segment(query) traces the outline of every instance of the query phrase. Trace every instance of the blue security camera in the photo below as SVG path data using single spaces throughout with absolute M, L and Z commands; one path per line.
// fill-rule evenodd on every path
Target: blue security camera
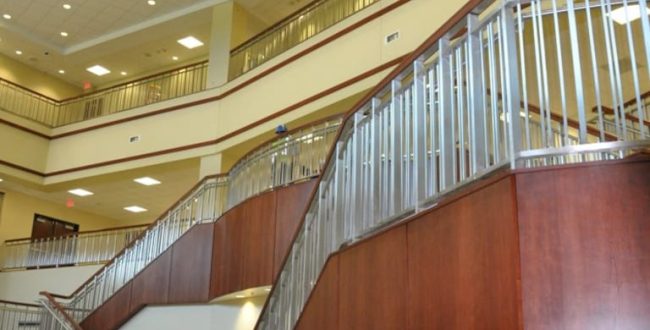
M 277 134 L 282 134 L 287 132 L 288 130 L 286 125 L 285 124 L 281 124 L 277 126 L 275 132 Z

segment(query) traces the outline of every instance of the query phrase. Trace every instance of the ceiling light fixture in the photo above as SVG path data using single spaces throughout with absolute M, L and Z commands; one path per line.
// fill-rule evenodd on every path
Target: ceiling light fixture
M 148 210 L 142 207 L 133 205 L 135 206 L 124 207 L 124 210 L 134 213 L 139 213 L 148 211 Z
M 122 71 L 119 73 L 123 76 L 126 76 L 127 74 L 127 72 L 123 71 Z
M 60 32 L 60 35 L 63 37 L 67 37 L 68 35 L 68 33 L 66 32 Z
M 20 50 L 17 50 L 14 52 L 18 55 L 22 55 L 24 53 Z
M 627 12 L 625 6 L 622 6 L 614 10 L 607 14 L 610 18 L 619 24 L 624 25 L 637 19 L 641 17 L 640 9 L 640 5 L 627 5 Z M 650 8 L 647 10 L 650 11 Z
M 176 56 L 172 56 L 172 60 L 177 61 L 180 59 Z
M 8 14 L 3 14 L 3 18 L 9 20 L 13 17 L 12 16 Z
M 58 73 L 61 74 L 65 74 L 65 71 L 61 69 L 62 70 L 58 70 Z
M 156 1 L 154 0 L 148 0 L 147 3 L 148 5 L 152 6 L 156 5 Z
M 86 70 L 98 76 L 102 76 L 107 74 L 111 72 L 111 71 L 100 65 L 95 65 L 93 66 L 86 69 Z
M 134 179 L 134 182 L 147 186 L 157 185 L 161 183 L 161 182 L 153 178 L 149 177 L 142 177 L 140 178 Z
M 187 36 L 187 37 L 177 40 L 178 43 L 189 49 L 191 49 L 202 46 L 205 44 L 193 36 Z
M 82 197 L 93 195 L 94 193 L 91 192 L 87 190 L 79 188 L 75 189 L 73 189 L 68 191 L 68 193 Z
M 1 177 L 0 180 L 0 182 L 3 182 L 4 181 Z
M 71 5 L 66 3 L 67 4 L 63 4 L 62 6 L 65 10 L 69 10 L 73 7 Z

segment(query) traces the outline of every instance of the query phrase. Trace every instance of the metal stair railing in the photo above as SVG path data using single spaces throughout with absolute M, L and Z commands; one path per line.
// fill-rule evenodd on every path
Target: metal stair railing
M 623 134 L 614 134 L 588 124 L 586 109 L 594 104 L 602 106 L 605 93 L 621 99 L 624 94 L 640 95 L 640 85 L 649 81 L 650 71 L 636 65 L 631 66 L 629 75 L 623 75 L 617 67 L 619 57 L 628 55 L 650 69 L 650 28 L 646 1 L 565 1 L 560 8 L 556 0 L 509 0 L 503 1 L 473 1 L 432 37 L 353 108 L 342 125 L 298 233 L 257 324 L 258 329 L 282 330 L 295 327 L 328 257 L 341 247 L 368 236 L 406 216 L 430 207 L 443 196 L 500 169 L 515 169 L 623 158 L 638 149 L 650 147 L 650 136 L 646 130 L 633 138 Z M 631 6 L 637 3 L 641 9 L 641 18 L 619 28 L 611 17 L 612 10 Z M 594 45 L 594 34 L 604 41 L 604 45 Z

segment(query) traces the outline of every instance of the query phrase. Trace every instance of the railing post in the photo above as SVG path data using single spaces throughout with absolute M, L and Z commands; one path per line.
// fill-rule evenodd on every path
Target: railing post
M 416 59 L 413 64 L 413 98 L 412 102 L 413 108 L 413 134 L 414 170 L 413 174 L 415 179 L 413 182 L 415 186 L 415 199 L 414 204 L 416 211 L 420 209 L 420 204 L 426 200 L 426 187 L 427 183 L 426 170 L 426 159 L 427 155 L 426 148 L 426 129 L 425 106 L 425 90 L 424 81 L 426 72 L 422 59 Z
M 472 13 L 468 15 L 467 24 L 468 63 L 467 63 L 469 75 L 468 84 L 469 102 L 468 106 L 469 110 L 470 132 L 471 167 L 472 173 L 476 173 L 487 167 L 487 151 L 481 141 L 487 139 L 486 132 L 485 110 L 484 97 L 484 89 L 481 72 L 481 56 L 483 56 L 483 52 L 480 41 L 480 30 L 477 30 L 479 21 L 478 15 Z
M 401 186 L 402 182 L 401 178 L 402 172 L 402 160 L 403 156 L 401 143 L 402 143 L 401 135 L 402 125 L 402 107 L 399 92 L 401 88 L 401 83 L 394 79 L 391 83 L 391 107 L 390 111 L 391 115 L 390 122 L 390 135 L 391 155 L 390 159 L 392 163 L 392 167 L 389 191 L 393 191 L 393 198 L 390 199 L 390 203 L 389 214 L 393 214 L 399 212 L 402 208 L 402 191 Z
M 439 101 L 440 105 L 439 110 L 439 124 L 440 165 L 439 169 L 440 175 L 440 191 L 444 191 L 453 184 L 454 180 L 453 158 L 455 149 L 455 141 L 452 128 L 453 122 L 453 117 L 452 108 L 454 83 L 452 78 L 450 57 L 451 53 L 449 35 L 444 35 L 438 42 L 439 63 L 440 67 L 439 78 Z
M 505 71 L 503 78 L 505 82 L 504 100 L 506 101 L 505 106 L 505 114 L 510 117 L 508 126 L 509 130 L 509 151 L 511 168 L 516 168 L 517 153 L 521 150 L 521 128 L 519 116 L 520 102 L 518 62 L 514 24 L 514 18 L 512 14 L 511 0 L 505 0 L 501 10 L 500 18 L 501 26 L 501 32 L 500 34 L 503 39 L 503 51 Z

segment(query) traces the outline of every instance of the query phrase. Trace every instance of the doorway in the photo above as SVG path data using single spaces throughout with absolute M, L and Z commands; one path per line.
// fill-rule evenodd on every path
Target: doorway
M 62 236 L 73 234 L 79 232 L 79 225 L 39 214 L 35 214 L 34 217 L 32 231 L 31 236 L 31 240 Z

